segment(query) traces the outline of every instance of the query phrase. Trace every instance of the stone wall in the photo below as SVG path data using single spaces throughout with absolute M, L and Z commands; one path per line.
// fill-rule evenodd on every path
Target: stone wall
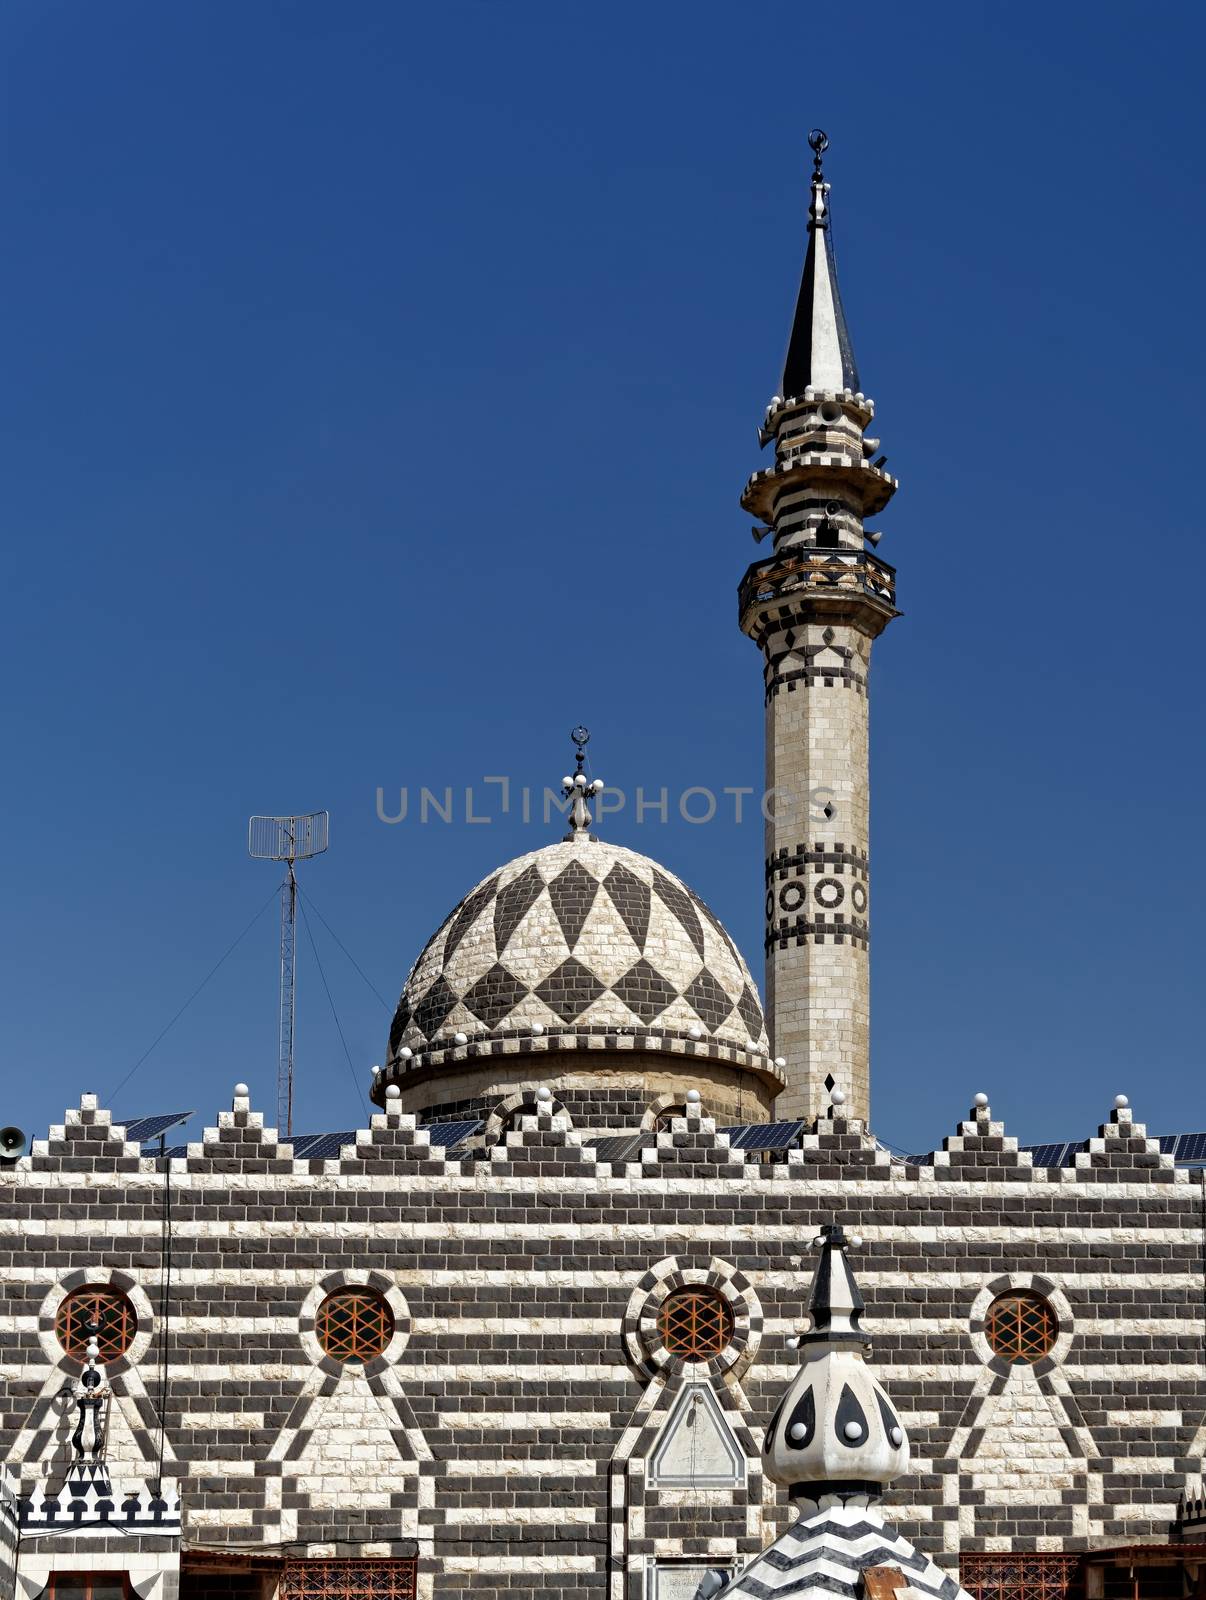
M 380 1114 L 335 1161 L 298 1162 L 242 1099 L 186 1155 L 170 1162 L 171 1266 L 163 1477 L 182 1486 L 186 1545 L 418 1556 L 421 1594 L 640 1596 L 656 1563 L 739 1563 L 770 1541 L 788 1513 L 758 1471 L 761 1433 L 798 1361 L 786 1338 L 802 1327 L 816 1226 L 834 1219 L 864 1240 L 854 1257 L 881 1376 L 911 1435 L 915 1467 L 894 1497 L 893 1521 L 922 1548 L 951 1566 L 960 1550 L 1071 1549 L 1167 1537 L 1180 1493 L 1197 1482 L 1203 1440 L 1202 1187 L 1117 1112 L 1073 1169 L 1034 1169 L 983 1108 L 922 1165 L 895 1163 L 858 1124 L 828 1117 L 782 1165 L 748 1160 L 693 1111 L 628 1168 L 604 1166 L 562 1113 L 528 1117 L 482 1160 L 451 1160 L 401 1113 Z M 57 1471 L 60 1395 L 75 1370 L 55 1344 L 53 1309 L 69 1284 L 112 1280 L 130 1288 L 141 1326 L 130 1357 L 107 1368 L 120 1415 L 113 1478 L 157 1477 L 165 1177 L 88 1098 L 23 1161 L 0 1172 L 0 1447 L 27 1492 Z M 387 1294 L 396 1331 L 383 1356 L 353 1368 L 324 1356 L 314 1334 L 316 1308 L 331 1289 L 363 1282 Z M 655 1308 L 675 1284 L 713 1283 L 732 1305 L 734 1338 L 721 1357 L 684 1366 L 660 1347 Z M 1020 1371 L 991 1354 L 982 1323 L 991 1296 L 1005 1287 L 1034 1286 L 1055 1304 L 1061 1332 L 1051 1358 Z M 683 1484 L 681 1445 L 666 1433 L 692 1382 L 707 1386 L 708 1461 L 739 1459 L 738 1471 Z M 668 1600 L 687 1579 L 669 1564 L 652 1586 Z

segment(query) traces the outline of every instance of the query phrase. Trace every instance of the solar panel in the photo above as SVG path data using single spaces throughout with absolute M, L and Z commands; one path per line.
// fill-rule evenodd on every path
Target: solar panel
M 425 1130 L 428 1134 L 432 1146 L 450 1148 L 458 1144 L 480 1130 L 485 1124 L 479 1119 L 435 1123 L 427 1125 Z
M 602 1163 L 613 1162 L 626 1162 L 636 1159 L 641 1149 L 654 1147 L 657 1136 L 651 1131 L 647 1130 L 642 1132 L 611 1136 L 591 1141 L 598 1161 Z
M 731 1149 L 784 1149 L 796 1144 L 806 1125 L 804 1121 L 779 1122 L 751 1125 L 738 1125 L 717 1130 L 728 1135 Z
M 293 1136 L 288 1142 L 292 1147 L 295 1159 L 337 1159 L 343 1147 L 356 1144 L 356 1129 L 335 1132 Z
M 196 1113 L 192 1110 L 181 1113 L 160 1114 L 128 1119 L 114 1118 L 115 1123 L 123 1125 L 128 1142 L 141 1143 L 158 1137 L 168 1130 L 187 1121 Z
M 1070 1160 L 1066 1159 L 1068 1152 L 1074 1148 L 1066 1141 L 1045 1143 L 1020 1147 L 1022 1151 L 1031 1154 L 1033 1166 L 1053 1168 L 1073 1164 Z
M 1206 1161 L 1206 1132 L 1184 1133 L 1176 1137 L 1176 1147 L 1174 1151 L 1174 1159 L 1178 1161 Z

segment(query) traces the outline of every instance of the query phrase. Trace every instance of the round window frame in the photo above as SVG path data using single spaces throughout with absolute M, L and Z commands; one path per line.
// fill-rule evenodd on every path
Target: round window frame
M 98 1361 L 103 1366 L 112 1366 L 127 1359 L 141 1331 L 138 1309 L 124 1288 L 110 1283 L 100 1282 L 80 1285 L 72 1288 L 63 1295 L 54 1310 L 53 1333 L 62 1354 L 72 1361 L 82 1365 L 86 1362 L 88 1337 L 77 1309 L 83 1301 L 93 1302 L 89 1315 L 94 1315 L 97 1302 L 106 1302 L 121 1310 L 124 1340 L 117 1348 L 110 1342 L 102 1317 L 97 1338 L 99 1349 Z M 74 1319 L 77 1332 L 69 1344 L 68 1337 Z
M 397 1329 L 396 1317 L 386 1294 L 372 1284 L 347 1284 L 332 1289 L 324 1295 L 315 1309 L 314 1322 L 314 1336 L 324 1357 L 344 1367 L 351 1366 L 365 1367 L 382 1357 L 389 1349 L 394 1340 Z M 342 1354 L 327 1342 L 330 1332 L 325 1313 L 332 1302 L 351 1300 L 372 1303 L 380 1317 L 379 1338 L 370 1354 L 355 1350 Z
M 413 1326 L 410 1307 L 390 1275 L 378 1270 L 343 1269 L 325 1274 L 311 1285 L 298 1311 L 298 1335 L 304 1352 L 313 1365 L 331 1376 L 337 1376 L 351 1366 L 352 1370 L 377 1371 L 396 1362 L 409 1342 Z M 347 1363 L 327 1354 L 317 1338 L 317 1315 L 319 1308 L 330 1295 L 342 1289 L 374 1290 L 383 1296 L 394 1319 L 394 1334 L 385 1351 L 370 1364 Z
M 1058 1341 L 1060 1330 L 1060 1318 L 1049 1298 L 1031 1289 L 1011 1289 L 995 1296 L 986 1308 L 984 1335 L 990 1349 L 998 1360 L 1007 1362 L 1011 1367 L 1026 1366 L 1032 1367 L 1049 1358 Z M 1028 1346 L 1022 1320 L 1025 1310 L 1042 1319 L 1043 1329 L 1040 1349 L 1038 1341 Z M 1013 1319 L 1017 1328 L 1016 1338 L 1011 1343 L 1005 1336 L 1005 1329 L 998 1325 L 997 1310 L 1006 1306 L 1017 1309 Z
M 1056 1283 L 1040 1273 L 1002 1273 L 982 1284 L 970 1308 L 968 1330 L 973 1350 L 981 1363 L 999 1376 L 1009 1376 L 1023 1366 L 1040 1377 L 1066 1362 L 1076 1332 L 1076 1320 L 1071 1305 Z M 1058 1326 L 1058 1337 L 1046 1356 L 1033 1363 L 1016 1363 L 997 1354 L 988 1342 L 986 1330 L 988 1309 L 1001 1295 L 1032 1293 L 1046 1300 L 1054 1312 Z
M 633 1372 L 648 1380 L 686 1365 L 670 1354 L 661 1341 L 657 1326 L 658 1311 L 665 1299 L 679 1288 L 709 1286 L 716 1288 L 728 1302 L 735 1322 L 731 1342 L 719 1358 L 690 1364 L 691 1379 L 714 1378 L 739 1382 L 756 1357 L 762 1342 L 764 1314 L 757 1292 L 747 1276 L 735 1264 L 714 1256 L 705 1268 L 669 1255 L 652 1264 L 633 1288 L 622 1318 L 621 1339 Z

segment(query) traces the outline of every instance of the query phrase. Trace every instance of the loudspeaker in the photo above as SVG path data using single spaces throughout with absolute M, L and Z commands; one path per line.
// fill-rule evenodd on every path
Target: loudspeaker
M 23 1130 L 14 1126 L 0 1127 L 0 1161 L 16 1161 L 28 1151 L 28 1139 Z

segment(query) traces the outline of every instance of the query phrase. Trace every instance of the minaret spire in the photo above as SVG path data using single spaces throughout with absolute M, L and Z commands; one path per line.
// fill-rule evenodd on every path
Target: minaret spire
M 858 371 L 839 293 L 828 203 L 829 185 L 824 179 L 822 161 L 830 141 L 823 130 L 813 129 L 808 140 L 815 156 L 809 212 L 807 252 L 783 374 L 782 389 L 783 396 L 802 395 L 807 388 L 858 391 Z

